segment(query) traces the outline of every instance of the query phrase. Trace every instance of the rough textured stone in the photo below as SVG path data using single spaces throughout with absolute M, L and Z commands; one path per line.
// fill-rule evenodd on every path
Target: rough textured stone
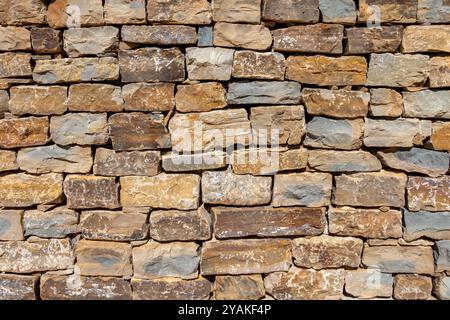
M 48 27 L 39 28 L 33 27 L 35 28 L 31 28 L 31 42 L 33 50 L 38 53 L 43 54 L 60 53 L 62 49 L 62 32 Z
M 436 270 L 437 272 L 446 271 L 450 271 L 450 240 L 442 240 L 444 241 L 440 241 L 436 242 L 437 252 L 436 266 Z
M 441 57 L 432 57 L 430 60 L 430 71 L 429 75 L 430 85 L 431 88 L 450 87 L 450 57 Z M 449 10 L 450 12 L 450 5 Z
M 227 154 L 218 150 L 217 152 L 210 152 L 191 154 L 179 154 L 175 152 L 170 152 L 163 154 L 162 159 L 162 166 L 165 171 L 172 172 L 195 171 L 216 169 L 223 168 L 227 166 Z
M 245 274 L 266 273 L 280 271 L 287 271 L 291 264 L 291 241 L 284 239 L 247 239 L 245 240 L 237 240 L 215 241 L 205 242 L 202 247 L 201 268 L 202 275 Z
M 293 247 L 292 252 L 294 260 L 294 264 L 299 267 L 319 269 L 332 268 L 339 268 L 343 267 L 356 268 L 359 266 L 363 247 L 363 242 L 361 239 L 348 237 L 333 237 L 326 235 L 321 235 L 323 236 L 308 238 L 298 238 L 293 240 Z
M 7 27 L 0 27 L 0 38 L 3 40 L 0 44 L 0 51 L 14 51 L 27 50 L 31 50 L 31 36 L 29 30 L 23 27 L 15 27 L 11 26 Z
M 0 150 L 0 172 L 8 171 L 12 170 L 16 170 L 19 168 L 16 159 L 16 154 L 14 151 Z
M 381 88 L 375 88 L 370 90 L 371 96 L 370 107 L 369 112 L 371 116 L 378 117 L 400 117 L 403 112 L 403 102 L 402 95 L 396 91 L 391 89 Z
M 427 90 L 415 92 L 403 92 L 404 110 L 404 116 L 408 117 L 425 118 L 429 118 L 450 119 L 450 90 L 437 91 Z
M 68 108 L 71 111 L 94 112 L 118 112 L 122 111 L 124 102 L 122 96 L 120 87 L 106 84 L 76 84 L 69 87 Z
M 220 171 L 215 172 L 204 172 L 202 176 L 202 199 L 204 203 L 213 204 L 244 206 L 264 205 L 269 203 L 271 199 L 271 187 L 272 181 L 271 177 L 256 177 L 249 175 L 236 175 L 230 172 Z
M 193 242 L 183 242 L 159 243 L 151 240 L 145 245 L 133 248 L 133 255 L 134 277 L 144 279 L 154 279 L 166 277 L 173 277 L 185 279 L 196 279 L 198 275 L 199 253 L 199 246 Z
M 429 61 L 429 57 L 424 55 L 409 55 L 385 53 L 386 54 L 371 54 L 369 67 L 367 75 L 367 86 L 374 86 L 399 87 L 406 87 L 423 86 L 428 78 L 430 66 Z
M 444 25 L 437 26 L 410 26 L 406 27 L 404 32 L 402 44 L 402 51 L 406 53 L 427 52 L 450 52 L 450 45 L 448 40 L 450 32 L 450 26 Z
M 450 5 L 447 1 L 443 0 L 418 0 L 418 4 L 417 21 L 421 23 L 446 23 L 450 21 Z
M 370 299 L 378 297 L 392 297 L 394 279 L 392 275 L 381 273 L 376 270 L 371 270 L 359 269 L 346 272 L 345 281 L 345 292 L 354 297 L 362 299 Z
M 322 16 L 322 20 L 327 23 L 334 23 L 349 24 L 351 25 L 356 23 L 356 6 L 354 0 L 319 0 L 319 8 L 321 12 Z
M 316 170 L 327 172 L 362 172 L 379 171 L 382 167 L 380 162 L 375 156 L 368 152 L 364 151 L 345 151 L 323 150 L 308 150 L 308 166 Z
M 350 150 L 359 149 L 362 145 L 362 138 L 364 130 L 364 122 L 362 119 L 348 120 L 337 120 L 329 118 L 315 116 L 306 126 L 306 137 L 303 145 L 315 148 L 334 149 Z
M 320 12 L 319 11 L 319 0 L 264 0 L 264 4 L 262 10 L 262 20 L 271 21 L 279 23 L 314 23 L 319 21 Z
M 32 75 L 31 62 L 31 54 L 25 53 L 16 53 L 9 52 L 5 53 L 0 53 L 0 78 L 21 77 L 26 77 Z
M 417 0 L 404 0 L 400 1 L 394 0 L 359 0 L 359 13 L 358 20 L 361 22 L 366 22 L 373 23 L 374 18 L 373 15 L 378 13 L 375 19 L 381 23 L 412 23 L 416 22 L 417 4 Z M 373 9 L 373 6 L 377 6 L 378 12 Z
M 51 138 L 57 145 L 69 145 L 73 144 L 84 145 L 99 145 L 107 143 L 109 139 L 107 123 L 107 114 L 105 113 L 98 114 L 84 113 L 69 113 L 61 116 L 55 116 L 51 118 L 50 129 Z
M 332 24 L 313 24 L 315 25 L 298 26 L 294 26 L 283 29 L 277 29 L 272 32 L 274 41 L 273 48 L 275 51 L 294 52 L 317 53 L 326 53 L 339 54 L 343 52 L 342 42 L 344 33 L 344 28 L 342 25 Z
M 63 238 L 70 234 L 74 234 L 78 232 L 78 223 L 79 217 L 78 213 L 65 207 L 60 207 L 49 211 L 33 210 L 26 210 L 23 217 L 23 223 L 25 234 L 25 236 L 36 236 L 42 238 Z
M 158 82 L 162 81 L 167 82 L 174 82 L 183 81 L 185 77 L 185 70 L 184 56 L 178 48 L 142 48 L 134 50 L 123 50 L 119 51 L 119 59 L 120 71 L 122 82 Z
M 104 5 L 104 19 L 107 24 L 140 24 L 146 22 L 146 0 L 105 0 Z
M 394 298 L 398 300 L 427 300 L 431 298 L 432 286 L 432 279 L 429 277 L 417 275 L 396 275 L 394 279 Z
M 27 207 L 39 204 L 47 204 L 60 202 L 62 194 L 62 175 L 56 174 L 45 174 L 38 176 L 31 175 L 24 173 L 4 175 L 0 176 L 0 207 Z
M 74 259 L 71 246 L 69 240 L 65 239 L 58 239 L 44 240 L 40 239 L 32 242 L 20 241 L 0 242 L 0 270 L 2 272 L 12 272 L 21 274 L 26 273 L 54 270 L 63 270 L 72 267 Z
M 441 150 L 450 151 L 450 122 L 434 122 L 432 125 L 431 144 L 434 150 Z
M 145 239 L 148 233 L 148 226 L 146 222 L 147 218 L 147 214 L 109 211 L 84 211 L 81 216 L 80 221 L 80 230 L 84 239 L 114 241 L 135 241 Z
M 254 79 L 277 80 L 283 80 L 285 72 L 285 58 L 281 53 L 273 52 L 267 52 L 263 53 L 245 50 L 246 51 L 236 51 L 233 63 L 232 76 L 235 78 Z
M 70 58 L 46 60 L 37 60 L 36 65 L 33 71 L 33 77 L 34 81 L 40 84 L 49 84 L 70 82 L 109 81 L 117 80 L 119 77 L 119 67 L 117 59 L 112 57 L 103 57 L 101 58 Z
M 124 177 L 120 178 L 121 190 L 121 202 L 123 206 L 134 206 L 138 207 L 145 206 L 168 209 L 192 210 L 197 209 L 199 204 L 200 182 L 200 177 L 192 174 L 168 174 L 162 173 L 154 177 Z
M 335 178 L 336 190 L 334 196 L 334 204 L 339 205 L 374 207 L 388 206 L 395 207 L 403 207 L 405 204 L 405 199 L 404 192 L 407 178 L 405 174 L 385 171 L 379 172 L 359 173 L 337 176 Z
M 366 246 L 363 251 L 362 263 L 369 268 L 375 268 L 385 273 L 407 273 L 430 274 L 434 274 L 434 267 L 433 252 L 431 247 L 413 246 L 408 247 L 394 246 L 380 246 L 370 247 Z
M 302 91 L 302 100 L 309 114 L 316 115 L 321 115 L 339 118 L 350 118 L 365 117 L 368 112 L 368 106 L 370 99 L 370 94 L 365 92 L 359 91 L 338 90 L 316 89 L 309 89 L 307 88 Z
M 109 130 L 113 147 L 115 151 L 158 149 L 166 148 L 170 147 L 170 136 L 168 131 L 161 120 L 153 119 L 149 116 L 143 113 L 118 113 L 111 116 L 108 121 Z
M 405 229 L 404 238 L 408 241 L 412 241 L 424 237 L 440 240 L 445 239 L 450 239 L 450 212 L 430 212 L 424 211 L 414 212 L 410 212 L 404 208 L 404 221 Z
M 226 99 L 226 91 L 223 85 L 217 82 L 208 82 L 206 83 L 201 83 L 189 85 L 183 85 L 177 86 L 177 92 L 175 97 L 176 103 L 176 109 L 181 112 L 205 112 L 226 107 L 227 104 Z
M 13 148 L 31 146 L 36 146 L 46 144 L 48 140 L 48 130 L 49 126 L 47 117 L 29 117 L 23 118 L 0 119 L 0 147 L 8 149 Z
M 433 178 L 414 176 L 410 176 L 408 180 L 407 189 L 408 205 L 408 209 L 412 211 L 426 210 L 431 211 L 450 211 L 450 176 L 446 176 L 439 178 Z
M 216 276 L 214 284 L 214 299 L 219 300 L 257 300 L 265 296 L 265 292 L 263 280 L 261 275 L 242 275 L 238 276 Z
M 325 210 L 322 208 L 305 208 L 301 207 L 283 208 L 260 207 L 250 208 L 245 208 L 215 207 L 211 210 L 215 217 L 214 232 L 215 236 L 220 239 L 225 238 L 236 238 L 252 236 L 264 237 L 295 236 L 320 235 L 324 231 L 326 222 L 325 219 Z
M 4 113 L 9 111 L 9 95 L 7 91 L 5 90 L 0 90 L 0 118 L 2 118 L 4 117 Z
M 124 100 L 124 106 L 126 111 L 169 111 L 173 109 L 175 105 L 174 97 L 175 85 L 167 83 L 157 83 L 153 84 L 145 83 L 134 83 L 125 85 L 122 88 L 122 96 Z
M 227 98 L 229 104 L 237 105 L 248 104 L 297 104 L 300 99 L 300 95 L 301 85 L 295 82 L 263 81 L 256 81 L 252 82 L 239 82 L 231 83 L 228 90 Z
M 113 178 L 93 176 L 75 175 L 68 175 L 64 182 L 64 190 L 67 200 L 67 204 L 69 208 L 76 209 L 105 208 L 113 209 L 120 206 L 118 196 L 118 185 Z
M 349 54 L 366 54 L 373 53 L 396 52 L 399 48 L 402 41 L 403 30 L 403 26 L 381 26 L 377 28 L 367 27 L 369 28 L 349 28 L 344 31 L 348 40 L 346 45 L 345 52 Z
M 10 94 L 9 111 L 15 115 L 22 115 L 26 114 L 37 115 L 43 115 L 63 114 L 67 109 L 67 88 L 60 86 L 15 86 L 10 89 Z
M 350 236 L 366 238 L 384 239 L 391 238 L 401 238 L 403 233 L 402 228 L 402 212 L 395 210 L 382 211 L 377 209 L 356 209 L 348 207 L 342 207 L 340 208 L 331 208 L 328 210 L 329 228 L 329 233 L 334 235 L 345 236 Z
M 214 29 L 214 46 L 225 47 L 241 48 L 253 50 L 267 50 L 272 44 L 272 36 L 269 29 L 262 25 L 239 24 L 225 23 L 220 22 L 215 24 Z
M 297 206 L 315 207 L 326 206 L 330 204 L 332 184 L 332 176 L 324 173 L 314 173 L 307 172 L 303 173 L 281 174 L 275 176 L 273 191 L 273 199 L 272 204 L 275 207 L 290 206 Z
M 81 28 L 71 28 L 63 32 L 64 42 L 64 50 L 68 55 L 70 57 L 78 57 L 88 55 L 94 55 L 103 54 L 109 52 L 113 52 L 118 49 L 119 41 L 119 29 L 112 26 L 105 26 L 101 27 Z
M 140 26 L 133 25 L 131 26 L 123 26 L 121 32 L 121 37 L 122 41 L 133 43 L 155 45 L 195 45 L 197 42 L 197 33 L 195 28 L 187 26 L 166 25 Z
M 27 275 L 0 274 L 0 300 L 36 300 L 37 295 L 36 293 L 36 289 L 38 285 L 38 281 L 39 277 L 34 275 L 29 276 Z
M 334 85 L 342 86 L 347 85 L 363 85 L 366 81 L 367 63 L 364 57 L 360 57 L 352 56 L 335 58 L 323 56 L 290 56 L 286 61 L 287 68 L 286 73 L 286 79 L 297 81 L 301 83 L 325 86 Z
M 422 145 L 424 140 L 428 138 L 431 134 L 431 121 L 414 119 L 377 120 L 371 119 L 366 119 L 365 124 L 364 141 L 364 145 L 368 147 L 411 147 L 415 145 Z
M 130 262 L 131 252 L 131 245 L 126 243 L 120 243 L 100 241 L 92 241 L 83 239 L 76 245 L 75 252 L 77 262 L 76 263 L 76 267 L 80 269 L 80 274 L 86 276 L 130 276 L 132 273 L 132 266 Z
M 212 15 L 210 3 L 206 0 L 170 0 L 166 1 L 152 0 L 147 0 L 147 21 L 154 23 L 185 24 L 200 25 L 209 24 L 211 21 Z
M 206 26 L 202 27 L 199 27 L 198 30 L 198 39 L 197 46 L 200 47 L 212 47 L 213 45 L 213 28 L 210 26 Z
M 443 300 L 450 300 L 450 276 L 440 276 L 434 280 L 434 288 L 433 292 L 435 293 L 437 297 Z
M 22 224 L 22 219 L 23 211 L 19 210 L 0 210 L 0 241 L 19 240 L 24 240 Z
M 399 150 L 395 149 L 391 150 L 381 151 L 377 153 L 383 164 L 394 169 L 410 172 L 422 173 L 434 177 L 445 175 L 449 168 L 450 155 L 448 153 L 418 148 L 412 148 L 408 150 Z
M 103 5 L 103 0 L 56 0 L 48 6 L 47 21 L 51 28 L 79 27 L 96 26 L 104 24 Z M 79 14 L 79 18 L 72 17 L 77 13 Z
M 311 269 L 301 269 L 294 267 L 286 273 L 279 272 L 270 274 L 264 279 L 264 284 L 267 292 L 276 299 L 281 300 L 338 300 L 342 298 L 345 279 L 345 272 L 343 269 L 331 270 L 322 270 L 318 271 Z
M 234 49 L 218 48 L 186 48 L 186 60 L 188 76 L 190 80 L 213 80 L 226 81 L 230 80 L 231 76 L 234 52 Z
M 0 24 L 17 25 L 40 24 L 45 23 L 46 7 L 45 3 L 40 0 L 23 0 L 19 2 L 15 1 L 7 0 L 0 0 Z
M 133 290 L 133 300 L 208 300 L 212 290 L 212 283 L 205 278 L 201 278 L 193 280 L 186 280 L 174 278 L 163 278 L 159 279 L 146 280 L 132 279 L 131 282 Z

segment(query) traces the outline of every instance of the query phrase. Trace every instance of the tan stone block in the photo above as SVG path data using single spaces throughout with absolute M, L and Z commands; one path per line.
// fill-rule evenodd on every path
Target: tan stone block
M 0 210 L 0 241 L 20 240 L 24 240 L 24 234 L 22 225 L 22 221 L 23 211 L 21 210 Z
M 71 86 L 70 85 L 68 99 L 68 109 L 71 111 L 94 112 L 118 112 L 122 111 L 124 102 L 122 97 L 121 88 L 117 86 L 102 84 L 76 84 Z
M 162 2 L 158 0 L 147 0 L 147 19 L 149 22 L 156 23 L 182 24 L 203 25 L 211 23 L 212 14 L 211 9 L 211 4 L 206 0 L 170 0 Z
M 410 176 L 406 187 L 407 191 L 408 205 L 408 209 L 412 211 L 426 210 L 429 211 L 450 211 L 450 176 L 445 176 L 438 178 L 434 178 L 415 176 Z
M 174 278 L 170 278 L 165 278 L 148 280 L 132 279 L 131 283 L 133 290 L 133 300 L 205 300 L 209 299 L 212 289 L 212 283 L 204 278 L 200 278 L 193 280 L 186 280 Z
M 214 29 L 214 46 L 224 47 L 241 48 L 253 50 L 266 50 L 272 46 L 272 36 L 269 29 L 262 25 L 238 24 L 226 23 L 220 22 L 215 24 Z
M 134 83 L 132 84 L 128 84 L 122 87 L 122 94 L 124 101 L 125 110 L 130 111 L 169 111 L 173 109 L 175 105 L 174 95 L 175 85 L 167 83 L 156 84 L 142 83 Z
M 214 284 L 214 299 L 219 300 L 258 300 L 265 296 L 265 292 L 263 280 L 261 275 L 240 275 L 236 276 L 216 276 Z
M 189 85 L 181 85 L 177 86 L 177 92 L 175 97 L 176 101 L 176 110 L 182 112 L 205 112 L 217 109 L 222 109 L 227 106 L 226 95 L 226 91 L 222 84 L 218 82 L 209 82 L 205 83 L 201 83 Z
M 394 298 L 398 300 L 427 300 L 431 298 L 432 287 L 432 279 L 429 277 L 418 275 L 396 275 L 394 279 Z

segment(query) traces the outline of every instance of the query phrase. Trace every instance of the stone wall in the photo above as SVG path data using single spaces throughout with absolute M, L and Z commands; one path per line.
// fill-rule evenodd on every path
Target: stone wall
M 450 187 L 449 164 L 450 138 L 450 3 L 440 0 L 135 0 L 0 0 L 0 299 L 450 299 Z

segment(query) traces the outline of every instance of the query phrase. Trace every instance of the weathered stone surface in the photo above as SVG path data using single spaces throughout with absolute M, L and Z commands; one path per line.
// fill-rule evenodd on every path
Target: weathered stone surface
M 135 82 L 174 82 L 183 81 L 185 77 L 185 69 L 184 56 L 178 48 L 161 48 L 154 47 L 150 48 L 142 48 L 134 50 L 123 50 L 119 51 L 119 60 L 121 79 L 124 83 Z
M 345 151 L 323 150 L 308 150 L 308 166 L 315 169 L 315 170 L 327 172 L 362 172 L 379 171 L 382 167 L 380 162 L 375 156 L 368 152 L 364 151 Z
M 431 247 L 413 246 L 406 247 L 398 246 L 378 246 L 370 247 L 366 246 L 363 251 L 362 262 L 366 267 L 378 269 L 380 272 L 391 273 L 407 273 L 430 274 L 434 274 L 434 267 L 433 252 Z
M 78 275 L 71 275 L 67 276 L 63 275 L 56 275 L 46 274 L 41 277 L 40 286 L 40 297 L 44 300 L 131 300 L 132 295 L 130 283 L 121 278 L 94 277 L 86 277 Z
M 398 300 L 427 300 L 431 298 L 432 287 L 432 280 L 430 277 L 418 275 L 396 275 L 394 279 L 394 298 Z
M 76 245 L 75 252 L 77 262 L 76 263 L 76 267 L 80 269 L 80 274 L 86 276 L 131 276 L 132 272 L 132 266 L 130 261 L 131 255 L 131 245 L 126 243 L 121 243 L 101 241 L 92 241 L 83 239 Z
M 325 210 L 322 208 L 305 208 L 301 207 L 283 208 L 260 207 L 248 208 L 212 207 L 212 212 L 215 216 L 214 233 L 217 238 L 236 238 L 252 236 L 265 237 L 294 236 L 319 235 L 324 231 L 326 222 L 325 217 Z
M 323 56 L 290 56 L 286 61 L 287 68 L 286 73 L 286 79 L 297 81 L 301 83 L 325 86 L 335 85 L 339 86 L 350 85 L 363 85 L 366 81 L 367 63 L 364 57 L 360 57 L 352 56 L 335 58 Z
M 185 24 L 200 25 L 209 24 L 212 18 L 211 5 L 207 0 L 170 0 L 166 1 L 152 0 L 147 0 L 147 21 L 154 23 Z
M 432 57 L 430 60 L 430 71 L 429 75 L 430 85 L 431 88 L 450 87 L 450 57 L 441 57 Z M 450 12 L 450 5 L 449 10 Z
M 98 114 L 86 113 L 70 113 L 60 116 L 55 116 L 51 118 L 50 127 L 50 132 L 52 140 L 59 145 L 69 145 L 73 144 L 84 145 L 93 145 L 91 144 L 99 145 L 107 143 L 109 139 L 107 123 L 107 114 L 105 113 Z
M 38 176 L 30 175 L 23 173 L 3 175 L 0 178 L 0 207 L 27 207 L 39 204 L 59 203 L 62 195 L 62 175 L 56 174 L 45 174 Z
M 359 91 L 338 90 L 316 89 L 311 89 L 305 88 L 302 92 L 302 100 L 309 114 L 316 115 L 321 115 L 339 118 L 350 118 L 365 117 L 368 112 L 368 106 L 370 99 L 370 94 L 365 92 Z
M 200 182 L 200 177 L 193 174 L 168 174 L 162 173 L 154 177 L 120 177 L 121 191 L 121 202 L 123 206 L 137 206 L 135 207 L 147 206 L 157 208 L 171 209 L 190 210 L 197 209 L 199 204 Z
M 450 276 L 440 276 L 434 280 L 434 289 L 433 291 L 439 299 L 446 300 L 450 300 Z
M 277 80 L 283 80 L 285 72 L 285 58 L 281 53 L 273 52 L 266 52 L 262 53 L 248 50 L 236 51 L 233 63 L 232 76 L 235 78 L 254 79 Z
M 73 263 L 74 259 L 71 246 L 69 240 L 65 239 L 58 239 L 44 240 L 40 239 L 32 242 L 20 241 L 0 242 L 0 270 L 1 272 L 28 273 L 53 270 L 62 270 L 73 267 Z
M 399 48 L 402 41 L 403 30 L 403 26 L 382 26 L 375 28 L 371 27 L 363 28 L 349 28 L 344 31 L 348 40 L 346 45 L 345 52 L 349 54 L 366 54 L 373 53 L 396 52 Z
M 26 210 L 23 217 L 23 223 L 25 234 L 25 236 L 36 236 L 42 238 L 63 238 L 67 236 L 78 232 L 78 224 L 79 216 L 77 212 L 66 208 L 67 207 L 60 207 L 49 211 L 33 210 Z
M 417 21 L 421 23 L 446 23 L 450 21 L 450 4 L 445 1 L 441 0 L 418 0 Z
M 450 122 L 434 122 L 432 125 L 431 144 L 434 150 L 441 150 L 450 151 Z
M 256 177 L 249 175 L 236 175 L 230 172 L 222 171 L 202 172 L 202 199 L 204 203 L 213 204 L 244 206 L 264 205 L 269 203 L 271 200 L 271 191 L 272 177 Z
M 133 290 L 133 300 L 205 300 L 209 299 L 212 289 L 212 283 L 205 278 L 201 278 L 193 280 L 186 280 L 174 278 L 166 278 L 147 280 L 142 280 L 132 278 L 131 283 Z
M 137 113 L 118 113 L 111 116 L 108 121 L 109 130 L 114 150 L 120 151 L 129 150 L 137 150 L 158 149 L 167 148 L 171 145 L 169 133 L 163 122 L 157 119 L 156 120 L 145 114 L 136 112 Z
M 253 82 L 239 82 L 231 83 L 228 90 L 227 98 L 229 104 L 237 105 L 248 104 L 299 104 L 301 85 L 297 83 L 288 81 L 284 82 L 274 81 L 255 81 Z
M 422 90 L 424 91 L 412 92 L 403 92 L 404 110 L 404 116 L 408 117 L 425 118 L 429 118 L 450 119 L 450 90 L 435 91 L 429 90 Z
M 47 117 L 29 117 L 23 118 L 0 119 L 0 147 L 8 149 L 12 148 L 43 145 L 48 142 L 48 128 L 49 126 Z
M 67 200 L 67 204 L 69 208 L 77 209 L 106 208 L 112 209 L 120 206 L 118 196 L 118 185 L 113 178 L 93 176 L 75 175 L 68 175 L 64 182 L 64 190 Z
M 0 51 L 14 51 L 27 50 L 31 50 L 31 38 L 30 31 L 23 27 L 12 27 L 14 26 L 2 27 L 0 25 L 0 37 L 2 40 L 0 44 Z
M 4 113 L 9 111 L 9 95 L 7 91 L 5 90 L 0 90 L 0 118 L 2 118 L 4 117 Z
M 450 26 L 446 25 L 437 25 L 435 26 L 410 26 L 406 27 L 403 35 L 402 46 L 402 52 L 408 53 L 425 52 L 450 52 L 449 36 L 450 34 Z
M 308 238 L 298 238 L 293 240 L 293 247 L 292 252 L 295 266 L 318 269 L 347 267 L 352 268 L 356 268 L 359 266 L 363 247 L 363 242 L 361 239 L 348 237 L 333 237 L 326 235 L 321 235 L 323 236 Z
M 266 273 L 280 271 L 287 271 L 291 265 L 291 241 L 284 239 L 247 239 L 245 240 L 237 240 L 215 241 L 205 242 L 202 247 L 201 268 L 202 275 L 245 274 Z
M 23 275 L 1 274 L 0 277 L 0 300 L 36 300 L 36 290 L 39 277 L 35 275 Z
M 39 28 L 33 27 L 35 28 L 31 28 L 31 42 L 33 50 L 41 54 L 57 53 L 61 52 L 62 48 L 62 35 L 61 31 L 46 27 Z
M 17 25 L 40 24 L 45 23 L 46 7 L 45 3 L 40 0 L 24 0 L 19 2 L 7 0 L 0 0 L 0 24 Z
M 223 22 L 233 22 L 250 23 L 254 23 L 258 24 L 260 22 L 261 10 L 261 0 L 212 0 L 213 18 L 214 21 Z
M 124 100 L 124 106 L 126 111 L 169 111 L 173 109 L 175 105 L 174 94 L 175 88 L 175 84 L 165 83 L 133 83 L 122 86 L 122 96 Z
M 16 170 L 19 168 L 16 159 L 16 154 L 14 151 L 0 150 L 0 172 L 8 171 L 12 170 Z
M 71 111 L 96 112 L 119 112 L 123 110 L 123 105 L 124 103 L 121 92 L 121 87 L 105 84 L 76 84 L 69 87 L 68 108 Z
M 64 148 L 57 145 L 51 145 L 49 146 L 27 148 L 19 150 L 17 157 L 17 162 L 21 170 L 31 173 L 36 174 L 55 172 L 56 173 L 88 173 L 92 166 L 92 162 L 91 149 L 88 147 L 82 147 L 76 146 Z
M 0 210 L 0 241 L 19 240 L 24 240 L 22 224 L 22 219 L 23 211 L 19 210 Z
M 226 91 L 223 85 L 217 82 L 208 82 L 206 83 L 201 83 L 189 85 L 181 85 L 177 86 L 177 92 L 175 97 L 176 101 L 176 109 L 181 112 L 205 112 L 226 107 L 227 104 L 226 99 Z
M 392 53 L 378 54 L 371 54 L 369 67 L 367 75 L 367 86 L 374 86 L 399 87 L 412 87 L 423 86 L 427 80 L 430 68 L 429 57 L 424 55 L 390 54 Z
M 15 86 L 10 89 L 10 94 L 9 111 L 15 115 L 22 115 L 26 114 L 37 115 L 43 115 L 63 114 L 67 109 L 67 88 L 60 86 Z
M 97 0 L 87 1 L 83 0 L 56 0 L 48 6 L 47 20 L 49 25 L 53 28 L 60 28 L 86 26 L 95 26 L 103 24 L 104 21 L 103 16 L 103 0 Z M 79 18 L 74 18 L 75 13 L 79 13 Z
M 107 24 L 140 24 L 146 22 L 146 0 L 105 0 L 104 5 L 104 19 Z
M 405 174 L 385 171 L 379 172 L 359 173 L 336 176 L 335 178 L 336 190 L 334 194 L 334 204 L 339 205 L 374 207 L 390 206 L 393 207 L 404 207 L 405 203 L 405 190 L 407 178 Z
M 122 41 L 133 43 L 156 45 L 195 45 L 197 42 L 197 33 L 195 27 L 186 26 L 166 25 L 142 26 L 133 25 L 129 26 L 123 26 L 121 32 L 121 37 Z
M 426 120 L 412 119 L 379 120 L 376 120 L 367 118 L 365 122 L 364 145 L 368 147 L 412 147 L 416 145 L 420 146 L 431 134 L 431 121 Z
M 162 166 L 166 172 L 172 172 L 195 171 L 205 170 L 209 170 L 223 168 L 227 166 L 227 153 L 220 151 L 215 152 L 210 152 L 191 154 L 179 154 L 175 152 L 170 152 L 163 154 L 162 159 Z
M 200 47 L 212 47 L 213 45 L 213 27 L 209 26 L 205 26 L 203 27 L 199 27 L 198 30 L 198 39 L 197 46 Z
M 64 50 L 68 55 L 70 57 L 78 57 L 88 55 L 97 55 L 117 51 L 119 44 L 119 29 L 112 26 L 101 26 L 103 27 L 80 28 L 71 28 L 63 32 L 64 42 Z
M 272 44 L 272 36 L 270 30 L 266 27 L 262 25 L 238 24 L 226 23 L 220 22 L 215 24 L 214 29 L 214 46 L 224 47 L 241 48 L 253 50 L 267 50 Z
M 450 176 L 446 176 L 439 178 L 433 178 L 414 176 L 410 176 L 408 180 L 407 189 L 408 205 L 408 209 L 412 211 L 426 210 L 431 211 L 450 211 Z
M 263 280 L 261 275 L 241 275 L 237 276 L 216 276 L 214 284 L 214 299 L 219 300 L 257 300 L 265 296 L 265 292 Z
M 350 150 L 359 149 L 362 145 L 362 140 L 364 129 L 364 121 L 361 119 L 349 120 L 345 119 L 339 120 L 316 116 L 306 125 L 306 137 L 303 145 L 315 148 L 334 149 Z
M 345 292 L 354 297 L 362 299 L 370 299 L 378 297 L 392 297 L 394 278 L 389 274 L 381 273 L 376 270 L 366 269 L 354 270 L 346 271 L 345 282 Z
M 103 57 L 101 58 L 70 58 L 46 60 L 37 60 L 33 73 L 33 80 L 40 84 L 49 84 L 70 82 L 109 81 L 117 80 L 119 77 L 119 65 L 117 59 L 112 57 Z
M 338 300 L 342 298 L 345 279 L 345 270 L 341 269 L 333 270 L 322 270 L 318 271 L 311 269 L 302 269 L 294 267 L 286 273 L 279 272 L 270 274 L 264 279 L 264 284 L 267 292 L 276 299 L 281 300 Z
M 212 80 L 227 81 L 231 79 L 232 66 L 233 62 L 234 50 L 232 49 L 209 47 L 211 48 L 186 48 L 186 60 L 188 76 L 190 80 Z
M 383 23 L 412 23 L 416 22 L 417 4 L 417 0 L 405 0 L 401 1 L 393 0 L 361 0 L 359 3 L 359 12 L 358 21 L 372 23 L 374 19 L 378 22 Z M 375 12 L 372 6 L 377 6 L 378 13 L 375 19 L 374 16 Z
M 327 23 L 334 23 L 349 24 L 351 25 L 356 23 L 356 6 L 354 0 L 319 0 L 319 8 L 321 12 L 322 16 L 322 20 Z
M 329 228 L 329 233 L 334 235 L 345 236 L 350 236 L 366 238 L 384 239 L 391 238 L 401 238 L 403 233 L 402 228 L 402 212 L 395 210 L 382 211 L 377 209 L 358 209 L 347 207 L 342 207 L 340 208 L 331 208 L 328 210 Z
M 442 240 L 444 241 L 440 241 L 436 242 L 437 253 L 436 266 L 436 271 L 439 272 L 446 271 L 450 271 L 450 240 Z
M 317 207 L 326 206 L 330 204 L 332 184 L 332 178 L 331 174 L 306 172 L 304 173 L 280 174 L 275 176 L 273 192 L 273 199 L 272 204 L 275 207 L 290 206 L 296 206 Z
M 84 211 L 81 216 L 80 221 L 80 231 L 85 239 L 95 240 L 118 241 L 135 241 L 145 239 L 148 233 L 148 226 L 146 222 L 147 218 L 147 214 L 109 211 Z
M 149 223 L 150 223 L 150 234 L 151 238 L 160 241 L 186 241 L 209 240 L 211 237 L 211 223 L 212 225 L 211 217 L 208 211 L 202 207 L 194 211 L 179 211 L 175 210 L 163 211 L 155 211 L 151 212 Z
M 405 240 L 412 241 L 424 237 L 440 240 L 445 239 L 450 239 L 450 212 L 429 212 L 425 211 L 411 212 L 405 209 L 403 210 L 405 230 L 404 236 Z
M 314 25 L 294 26 L 283 29 L 277 29 L 272 32 L 274 42 L 273 47 L 274 51 L 292 52 L 319 53 L 326 53 L 339 54 L 343 52 L 342 42 L 344 33 L 344 28 L 342 25 L 334 24 L 312 24 Z
M 246 109 L 238 109 L 219 110 L 215 110 L 209 112 L 184 114 L 176 113 L 169 122 L 169 130 L 171 135 L 172 151 L 177 152 L 206 151 L 219 150 L 233 146 L 237 144 L 245 146 L 250 143 L 251 135 L 251 130 L 250 123 Z
M 396 91 L 391 89 L 381 88 L 375 88 L 370 90 L 371 96 L 370 107 L 369 112 L 371 116 L 378 117 L 400 117 L 403 112 L 403 102 L 402 95 Z
M 399 150 L 395 149 L 383 151 L 379 151 L 377 154 L 383 164 L 394 169 L 410 172 L 422 173 L 434 177 L 445 175 L 449 168 L 450 155 L 446 152 L 441 152 L 418 148 L 412 148 L 408 150 Z
M 319 21 L 320 12 L 319 11 L 319 0 L 264 0 L 262 15 L 263 20 L 276 22 L 279 23 L 314 23 Z
M 25 53 L 16 53 L 9 52 L 5 53 L 0 53 L 0 78 L 21 77 L 26 77 L 32 75 L 31 62 L 31 54 Z
M 182 242 L 160 243 L 151 240 L 145 245 L 133 248 L 133 257 L 134 277 L 144 279 L 152 279 L 168 277 L 173 277 L 185 279 L 196 279 L 198 275 L 199 253 L 199 245 L 193 242 Z

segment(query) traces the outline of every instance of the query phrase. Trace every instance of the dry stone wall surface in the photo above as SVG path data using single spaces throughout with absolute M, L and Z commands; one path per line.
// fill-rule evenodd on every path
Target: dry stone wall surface
M 450 299 L 450 2 L 429 0 L 52 0 L 0 0 L 0 299 Z

